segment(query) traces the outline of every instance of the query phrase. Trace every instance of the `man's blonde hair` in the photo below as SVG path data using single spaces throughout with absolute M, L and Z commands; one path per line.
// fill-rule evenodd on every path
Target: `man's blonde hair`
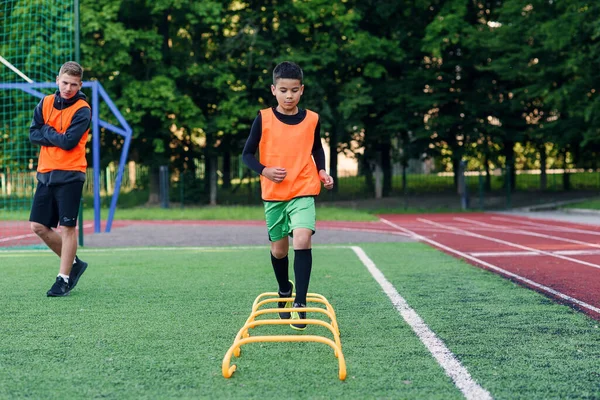
M 65 74 L 72 76 L 79 77 L 81 80 L 83 77 L 83 69 L 79 63 L 72 61 L 68 61 L 62 65 L 59 72 L 59 76 Z

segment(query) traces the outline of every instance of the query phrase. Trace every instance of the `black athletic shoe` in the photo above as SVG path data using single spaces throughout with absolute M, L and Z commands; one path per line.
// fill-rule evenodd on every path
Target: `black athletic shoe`
M 279 297 L 292 297 L 294 288 L 294 284 L 290 279 L 289 284 L 290 282 L 290 288 L 288 292 L 278 292 Z M 292 306 L 292 302 L 290 301 L 286 301 L 288 302 L 278 302 L 278 308 L 291 308 Z M 280 312 L 279 315 L 280 319 L 290 319 L 291 317 L 291 313 L 289 312 Z
M 71 291 L 76 285 L 78 281 L 81 276 L 85 271 L 88 265 L 89 264 L 81 260 L 76 256 L 75 261 L 76 261 L 73 265 L 70 273 L 68 286 Z
M 299 320 L 306 319 L 306 312 L 300 312 L 292 311 L 292 320 Z M 297 323 L 293 323 L 290 325 L 293 329 L 300 330 L 305 330 L 307 325 L 305 324 Z M 307 306 L 304 304 L 294 302 L 293 304 L 293 308 L 303 308 Z
M 68 288 L 68 283 L 64 281 L 62 277 L 58 276 L 57 276 L 56 280 L 51 289 L 47 292 L 47 296 L 50 297 L 60 297 L 69 295 L 70 291 L 69 286 Z

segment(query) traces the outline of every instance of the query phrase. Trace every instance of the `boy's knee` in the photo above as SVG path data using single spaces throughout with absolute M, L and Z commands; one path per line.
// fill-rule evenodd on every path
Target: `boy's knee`
M 289 243 L 286 237 L 283 239 L 278 241 L 272 242 L 271 243 L 271 253 L 275 258 L 279 259 L 283 258 L 288 255 L 289 249 Z
M 32 232 L 39 236 L 47 232 L 48 232 L 49 228 L 44 225 L 41 224 L 36 222 L 31 222 L 30 225 Z
M 287 255 L 287 251 L 280 249 L 276 249 L 271 251 L 272 255 L 277 259 L 281 259 L 285 257 Z
M 309 249 L 311 248 L 311 243 L 312 231 L 308 230 L 303 230 L 299 232 L 294 232 L 294 236 L 293 243 L 294 249 L 298 250 Z

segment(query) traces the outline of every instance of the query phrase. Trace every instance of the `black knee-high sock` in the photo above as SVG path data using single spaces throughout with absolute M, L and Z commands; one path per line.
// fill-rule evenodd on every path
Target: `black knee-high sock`
M 288 267 L 289 269 L 289 260 L 287 255 L 280 259 L 275 258 L 271 252 L 271 260 L 273 268 L 279 288 L 279 292 L 286 293 L 288 292 L 290 288 Z
M 312 249 L 303 249 L 301 250 L 294 250 L 295 257 L 294 260 L 294 268 L 296 288 L 296 295 L 295 302 L 303 304 L 306 304 L 306 295 L 307 295 L 312 267 Z

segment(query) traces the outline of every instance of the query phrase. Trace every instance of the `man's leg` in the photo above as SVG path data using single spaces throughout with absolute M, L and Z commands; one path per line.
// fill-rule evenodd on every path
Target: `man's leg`
M 60 220 L 62 242 L 61 251 L 60 274 L 68 276 L 69 290 L 73 289 L 89 264 L 76 257 L 77 245 L 77 233 L 76 229 L 77 221 L 82 194 L 83 182 L 73 182 L 55 187 L 54 191 L 58 208 L 59 222 Z
M 62 244 L 60 256 L 60 274 L 66 275 L 70 275 L 72 269 L 76 254 L 77 248 L 77 233 L 75 227 L 67 227 L 63 226 L 61 229 Z
M 62 246 L 62 240 L 61 235 L 52 229 L 46 226 L 36 222 L 31 222 L 30 226 L 32 231 L 55 253 L 61 258 Z

